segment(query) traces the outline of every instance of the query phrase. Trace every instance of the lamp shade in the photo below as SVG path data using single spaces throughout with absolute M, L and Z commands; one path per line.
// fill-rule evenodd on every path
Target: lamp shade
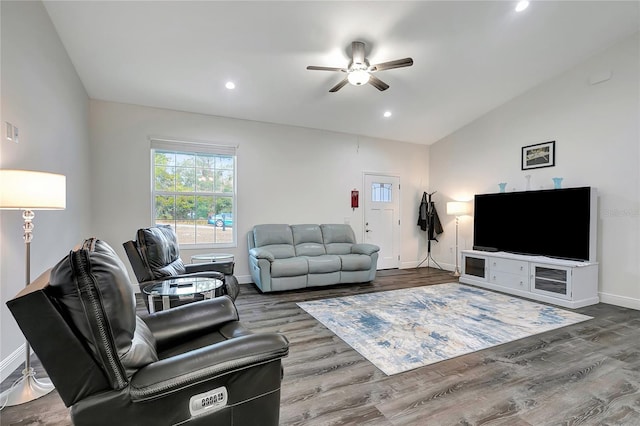
M 50 173 L 25 170 L 0 170 L 0 209 L 51 210 L 58 210 L 65 209 L 66 205 L 66 177 L 63 175 Z
M 446 211 L 448 215 L 452 215 L 457 216 L 465 215 L 470 213 L 470 206 L 468 202 L 459 202 L 456 201 L 452 202 L 447 202 L 446 207 Z

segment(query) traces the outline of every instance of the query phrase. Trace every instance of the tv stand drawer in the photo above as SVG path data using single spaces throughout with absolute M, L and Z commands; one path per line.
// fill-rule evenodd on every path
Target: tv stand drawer
M 489 281 L 490 283 L 501 286 L 524 291 L 529 291 L 529 283 L 528 274 L 515 274 L 506 272 L 496 271 L 490 271 Z
M 529 262 L 525 261 L 516 260 L 499 258 L 490 258 L 489 261 L 489 268 L 492 275 L 494 271 L 497 272 L 503 272 L 528 276 L 529 272 Z

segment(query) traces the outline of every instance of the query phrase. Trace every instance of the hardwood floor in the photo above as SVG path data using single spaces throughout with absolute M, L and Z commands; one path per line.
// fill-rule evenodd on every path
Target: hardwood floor
M 387 376 L 295 304 L 296 302 L 454 281 L 448 272 L 422 268 L 417 270 L 381 271 L 373 283 L 322 288 L 261 295 L 254 286 L 244 285 L 236 302 L 242 322 L 255 331 L 276 331 L 285 334 L 290 341 L 290 355 L 284 359 L 284 377 L 282 385 L 281 425 L 640 425 L 640 311 L 602 304 L 576 310 L 595 319 L 392 376 Z M 28 424 L 69 425 L 68 415 L 64 420 L 54 413 L 66 412 L 56 393 L 42 398 L 44 406 L 28 407 L 40 400 L 21 406 L 5 408 L 1 414 L 2 424 Z
M 396 375 L 388 377 L 296 305 L 299 301 L 449 282 L 453 279 L 448 273 L 430 269 L 402 271 L 400 275 L 378 276 L 372 284 L 265 295 L 260 294 L 252 287 L 247 287 L 238 306 L 243 321 L 252 329 L 283 332 L 291 342 L 290 356 L 284 360 L 285 374 L 282 387 L 281 425 L 369 424 L 374 425 L 508 425 L 605 424 L 640 425 L 640 312 L 603 304 L 575 310 L 595 318 L 589 321 Z

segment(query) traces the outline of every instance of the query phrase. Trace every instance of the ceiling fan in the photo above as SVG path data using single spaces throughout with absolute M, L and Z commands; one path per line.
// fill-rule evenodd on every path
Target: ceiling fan
M 407 58 L 370 65 L 365 55 L 365 43 L 358 41 L 352 41 L 352 59 L 347 68 L 328 67 L 318 66 L 308 66 L 306 70 L 316 70 L 341 72 L 348 73 L 345 78 L 328 91 L 331 92 L 336 92 L 349 83 L 358 86 L 368 83 L 381 91 L 387 90 L 390 86 L 371 74 L 376 72 L 396 68 L 407 67 L 413 65 L 413 58 Z

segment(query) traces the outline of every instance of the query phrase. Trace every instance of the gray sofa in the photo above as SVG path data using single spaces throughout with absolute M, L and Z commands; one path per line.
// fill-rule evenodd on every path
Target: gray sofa
M 356 242 L 354 231 L 348 224 L 303 224 L 297 225 L 275 224 L 255 225 L 248 235 L 249 265 L 254 284 L 263 292 L 269 292 L 345 283 L 371 282 L 375 277 L 379 247 L 375 245 Z

